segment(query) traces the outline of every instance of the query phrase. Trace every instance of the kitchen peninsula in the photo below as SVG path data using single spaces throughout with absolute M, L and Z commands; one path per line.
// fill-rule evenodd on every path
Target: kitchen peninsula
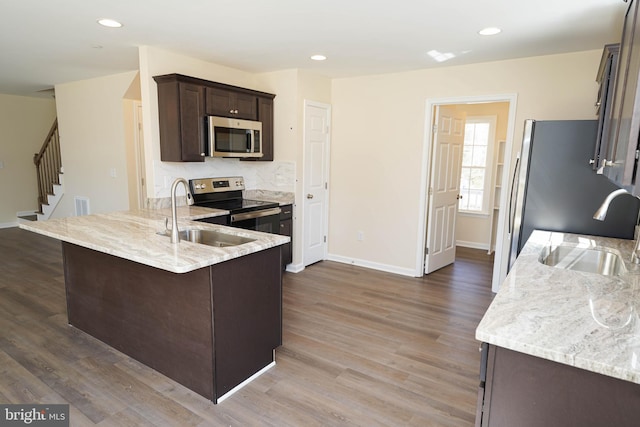
M 162 211 L 146 210 L 109 213 L 65 218 L 22 224 L 20 228 L 62 240 L 68 319 L 69 323 L 217 403 L 244 382 L 275 363 L 275 350 L 282 342 L 281 245 L 288 243 L 289 237 L 192 221 L 209 216 L 225 215 L 229 212 L 187 206 L 179 208 L 179 229 L 205 230 L 219 235 L 242 238 L 246 243 L 221 247 L 183 241 L 173 245 L 165 234 L 165 216 Z
M 476 330 L 476 338 L 484 344 L 481 383 L 478 400 L 477 426 L 600 426 L 604 425 L 637 426 L 640 415 L 640 266 L 629 262 L 634 242 L 629 240 L 563 233 L 534 231 L 519 256 Z M 580 264 L 585 251 L 599 261 Z M 604 274 L 584 271 L 594 266 Z

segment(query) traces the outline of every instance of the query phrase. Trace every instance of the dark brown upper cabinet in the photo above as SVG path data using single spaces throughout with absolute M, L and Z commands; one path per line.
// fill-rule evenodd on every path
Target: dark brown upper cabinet
M 189 162 L 196 161 L 202 162 L 208 154 L 206 117 L 212 115 L 262 121 L 262 143 L 263 157 L 252 159 L 256 161 L 273 161 L 273 100 L 276 95 L 178 74 L 169 74 L 153 77 L 158 87 L 158 102 L 160 137 L 161 161 Z
M 254 95 L 223 89 L 208 87 L 205 89 L 206 99 L 206 113 L 210 115 L 243 119 L 250 120 L 258 120 L 258 97 Z
M 158 103 L 161 157 L 161 161 L 186 162 L 196 161 L 203 162 L 206 155 L 206 142 L 204 124 L 204 89 L 201 85 L 189 83 L 175 79 L 167 79 L 154 77 L 158 85 Z
M 636 176 L 639 150 L 638 149 L 638 142 L 640 134 L 640 94 L 638 93 L 640 72 L 640 30 L 637 26 L 637 19 L 639 12 L 638 0 L 629 0 L 629 6 L 626 13 L 621 40 L 615 83 L 609 139 L 604 165 L 604 173 L 608 178 L 619 186 L 625 188 L 635 195 L 640 195 L 640 185 L 636 185 Z
M 602 170 L 604 163 L 609 152 L 609 142 L 612 120 L 612 106 L 619 51 L 619 43 L 605 45 L 603 51 L 600 64 L 596 78 L 599 88 L 595 105 L 596 109 L 596 115 L 598 122 L 598 126 L 594 156 L 591 163 L 594 170 Z

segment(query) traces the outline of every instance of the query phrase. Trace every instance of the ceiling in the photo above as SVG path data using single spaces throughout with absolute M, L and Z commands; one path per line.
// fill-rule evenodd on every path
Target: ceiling
M 0 9 L 3 23 L 0 27 L 0 93 L 36 96 L 57 84 L 138 69 L 138 46 L 149 45 L 250 72 L 266 72 L 292 68 L 309 69 L 332 78 L 384 73 L 595 49 L 600 49 L 606 43 L 619 41 L 626 4 L 621 0 L 394 0 L 267 0 L 0 0 Z M 104 17 L 115 19 L 124 24 L 121 29 L 103 28 L 95 22 Z M 503 31 L 497 36 L 480 36 L 477 31 L 488 26 L 500 27 Z M 433 50 L 455 56 L 444 62 L 438 62 L 426 53 Z M 329 58 L 322 62 L 311 61 L 309 57 L 319 52 Z

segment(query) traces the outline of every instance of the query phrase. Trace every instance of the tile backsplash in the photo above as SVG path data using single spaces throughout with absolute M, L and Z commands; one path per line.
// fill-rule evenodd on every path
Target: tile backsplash
M 180 163 L 155 161 L 153 166 L 155 179 L 154 198 L 149 200 L 149 207 L 163 206 L 165 203 L 163 199 L 169 198 L 171 185 L 176 178 L 194 179 L 199 178 L 214 177 L 243 176 L 247 190 L 265 190 L 279 192 L 295 192 L 296 168 L 295 162 L 284 162 L 280 161 L 266 162 L 252 162 L 233 159 L 207 158 L 203 163 Z M 181 185 L 178 189 L 178 195 L 185 195 L 184 191 Z

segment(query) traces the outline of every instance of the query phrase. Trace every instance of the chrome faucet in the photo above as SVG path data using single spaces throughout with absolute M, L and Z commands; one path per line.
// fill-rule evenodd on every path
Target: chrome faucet
M 187 205 L 193 205 L 194 203 L 193 197 L 189 190 L 188 182 L 183 178 L 177 178 L 173 183 L 171 189 L 171 206 L 172 220 L 171 239 L 171 243 L 176 244 L 180 242 L 179 232 L 178 228 L 177 219 L 176 194 L 176 190 L 179 183 L 183 184 L 185 188 L 187 201 Z
M 602 204 L 594 214 L 593 219 L 600 221 L 604 221 L 610 204 L 612 200 L 619 196 L 623 194 L 627 194 L 631 195 L 627 190 L 623 189 L 619 189 L 610 193 L 605 199 Z M 635 242 L 634 249 L 631 256 L 631 262 L 636 264 L 640 264 L 640 235 L 638 225 L 636 225 L 635 230 Z

